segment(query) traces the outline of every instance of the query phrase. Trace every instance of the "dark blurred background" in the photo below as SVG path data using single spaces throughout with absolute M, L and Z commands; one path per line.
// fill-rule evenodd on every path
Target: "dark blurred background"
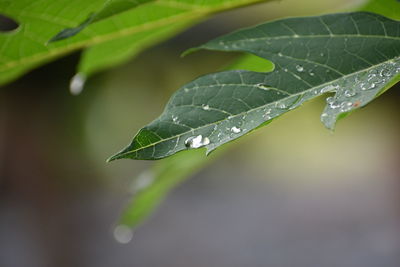
M 182 58 L 178 57 L 182 51 L 237 28 L 284 16 L 309 15 L 348 10 L 360 2 L 344 0 L 305 1 L 287 0 L 262 4 L 220 14 L 176 37 L 143 53 L 129 63 L 91 78 L 81 96 L 72 96 L 68 91 L 68 84 L 79 58 L 79 52 L 38 69 L 0 90 L 0 267 L 35 267 L 54 266 L 61 267 L 158 266 L 169 267 L 225 266 L 324 267 L 400 267 L 400 171 L 398 86 L 390 90 L 367 107 L 340 121 L 334 134 L 325 129 L 318 119 L 325 103 L 323 98 L 315 100 L 236 142 L 230 151 L 175 190 L 150 219 L 135 231 L 130 244 L 119 244 L 113 237 L 112 230 L 129 196 L 127 188 L 139 173 L 151 166 L 151 162 L 124 160 L 106 164 L 105 159 L 128 143 L 138 129 L 159 115 L 171 94 L 183 84 L 202 74 L 219 70 L 235 59 L 235 55 L 207 52 L 201 52 Z

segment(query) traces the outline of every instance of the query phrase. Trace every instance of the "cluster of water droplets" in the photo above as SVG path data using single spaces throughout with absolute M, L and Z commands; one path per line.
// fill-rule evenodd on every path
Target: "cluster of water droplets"
M 400 72 L 400 65 L 399 61 L 391 61 L 366 72 L 362 72 L 337 82 L 337 84 L 332 84 L 325 87 L 320 90 L 320 93 L 329 92 L 335 92 L 335 96 L 330 96 L 326 99 L 327 105 L 321 116 L 321 120 L 328 128 L 333 129 L 337 118 L 339 114 L 344 113 L 365 105 L 374 99 L 390 79 Z

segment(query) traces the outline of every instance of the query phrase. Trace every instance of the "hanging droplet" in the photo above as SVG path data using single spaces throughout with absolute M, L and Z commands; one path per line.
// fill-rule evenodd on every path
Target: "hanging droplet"
M 202 105 L 202 109 L 205 110 L 209 110 L 210 109 L 209 105 Z
M 81 73 L 76 73 L 72 78 L 70 82 L 70 93 L 73 95 L 79 95 L 82 91 L 84 87 L 86 80 L 86 76 Z
M 296 70 L 299 72 L 303 72 L 304 70 L 303 66 L 299 65 L 296 65 Z
M 240 133 L 241 131 L 241 129 L 235 126 L 234 125 L 231 129 L 232 132 L 235 133 Z
M 185 140 L 185 146 L 189 148 L 199 148 L 209 144 L 210 142 L 209 138 L 205 137 L 203 138 L 202 134 L 197 136 L 189 137 L 189 138 Z
M 130 242 L 132 240 L 133 236 L 133 232 L 128 226 L 124 225 L 118 225 L 114 230 L 113 234 L 116 241 L 122 244 L 126 244 Z

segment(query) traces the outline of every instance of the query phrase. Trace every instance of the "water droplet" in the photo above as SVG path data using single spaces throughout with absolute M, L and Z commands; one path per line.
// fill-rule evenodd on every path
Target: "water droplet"
M 312 71 L 314 70 L 309 70 L 308 72 L 310 76 L 314 76 L 316 74 Z
M 209 144 L 210 142 L 209 138 L 205 137 L 203 138 L 202 134 L 197 136 L 189 137 L 189 138 L 185 140 L 185 146 L 189 148 L 199 148 Z
M 190 91 L 189 90 L 188 88 L 184 88 L 184 92 L 186 93 Z
M 385 68 L 383 68 L 380 72 L 380 76 L 383 77 L 390 77 L 391 75 L 391 71 L 389 69 Z
M 322 51 L 320 54 L 321 57 L 324 57 L 325 55 Z
M 270 90 L 270 86 L 269 86 L 265 84 L 260 83 L 255 85 L 257 86 L 257 87 L 264 90 Z
M 172 116 L 172 119 L 174 123 L 178 123 L 178 121 L 179 121 L 177 116 Z
M 280 51 L 278 54 L 279 57 L 282 57 L 283 55 Z
M 280 109 L 286 109 L 286 104 L 282 102 L 280 103 L 276 106 Z
M 353 89 L 347 89 L 349 90 L 345 90 L 344 95 L 347 97 L 352 97 L 356 95 L 357 94 L 355 90 Z
M 241 129 L 235 126 L 231 128 L 231 131 L 234 133 L 240 133 L 241 131 Z
M 72 78 L 70 82 L 70 93 L 73 95 L 79 95 L 82 91 L 84 87 L 86 79 L 86 76 L 81 73 L 76 73 Z
M 295 38 L 299 38 L 299 35 L 295 34 L 292 36 Z
M 296 70 L 299 72 L 303 72 L 304 70 L 303 66 L 299 65 L 296 65 Z
M 131 241 L 133 236 L 133 232 L 128 226 L 124 225 L 118 225 L 114 230 L 113 234 L 116 241 L 122 244 L 126 244 L 130 242 Z
M 205 110 L 209 110 L 210 109 L 209 105 L 202 105 L 202 109 Z
M 282 69 L 286 72 L 288 72 L 288 69 L 286 68 Z
M 326 113 L 322 113 L 321 116 L 321 118 L 327 117 L 329 115 Z
M 343 102 L 342 104 L 341 102 L 340 108 L 341 106 L 340 110 L 341 112 L 345 112 L 350 111 L 353 105 L 353 103 L 351 102 Z
M 323 93 L 324 93 L 337 90 L 339 87 L 340 86 L 334 85 L 328 85 L 324 87 L 320 90 L 321 95 Z
M 328 104 L 332 104 L 335 100 L 335 98 L 333 97 L 328 97 L 326 100 L 326 101 Z

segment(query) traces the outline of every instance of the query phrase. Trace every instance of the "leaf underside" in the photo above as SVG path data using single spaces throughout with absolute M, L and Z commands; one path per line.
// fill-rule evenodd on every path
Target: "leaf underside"
M 327 105 L 320 118 L 327 128 L 333 129 L 338 117 L 366 105 L 382 91 L 399 80 L 400 64 L 400 23 L 376 14 L 364 12 L 357 12 L 301 18 L 290 18 L 267 23 L 226 35 L 209 42 L 197 49 L 247 52 L 272 61 L 275 65 L 274 71 L 267 73 L 238 70 L 205 75 L 185 85 L 173 95 L 160 117 L 140 130 L 128 147 L 110 159 L 128 158 L 152 160 L 167 157 L 179 151 L 192 148 L 206 147 L 208 154 L 221 145 L 242 136 L 268 121 L 300 105 L 306 101 L 328 92 L 335 94 L 327 100 Z

